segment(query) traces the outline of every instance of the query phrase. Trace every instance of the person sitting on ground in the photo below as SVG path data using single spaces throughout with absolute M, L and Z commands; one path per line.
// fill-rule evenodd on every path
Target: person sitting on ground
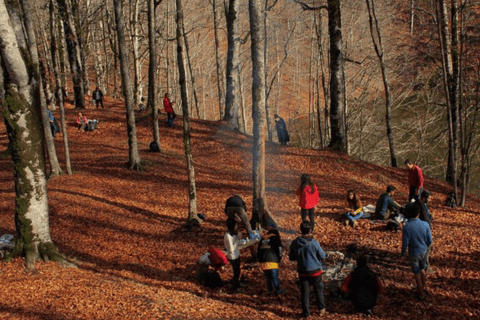
M 76 120 L 78 131 L 79 132 L 80 132 L 84 131 L 86 126 L 88 122 L 88 120 L 86 116 L 82 115 L 80 112 Z
M 424 179 L 423 174 L 421 168 L 417 165 L 411 162 L 407 159 L 404 163 L 408 170 L 408 174 L 409 192 L 408 202 L 419 201 L 421 193 L 423 189 Z
M 314 232 L 315 224 L 315 219 L 314 214 L 315 208 L 319 202 L 319 195 L 317 186 L 313 183 L 309 175 L 303 173 L 300 178 L 300 184 L 296 191 L 296 195 L 299 196 L 299 205 L 301 208 L 301 213 L 302 221 L 307 221 L 307 214 L 308 214 L 311 226 L 311 231 Z
M 343 282 L 340 290 L 348 295 L 348 299 L 352 301 L 353 306 L 356 312 L 361 312 L 369 315 L 373 314 L 372 309 L 376 304 L 378 296 L 384 294 L 384 287 L 380 279 L 377 274 L 370 270 L 367 264 L 367 256 L 360 256 L 357 260 L 357 266 L 347 277 Z
M 242 235 L 238 233 L 238 225 L 234 219 L 229 218 L 226 220 L 227 230 L 224 237 L 224 242 L 226 253 L 227 258 L 232 266 L 233 270 L 233 276 L 231 284 L 231 289 L 236 290 L 241 287 L 240 280 L 240 260 L 239 241 Z
M 297 270 L 299 277 L 301 292 L 302 315 L 305 317 L 310 317 L 310 310 L 309 306 L 310 298 L 310 285 L 313 285 L 314 293 L 316 297 L 317 306 L 321 315 L 325 312 L 324 289 L 324 285 L 322 278 L 323 261 L 326 259 L 326 255 L 317 240 L 309 236 L 311 229 L 311 224 L 307 222 L 303 221 L 300 226 L 301 236 L 296 238 L 292 243 L 290 247 L 289 257 L 290 261 L 297 261 Z
M 401 205 L 396 202 L 397 201 L 392 200 L 396 190 L 395 186 L 389 185 L 386 190 L 386 192 L 381 195 L 378 200 L 376 204 L 374 217 L 377 219 L 382 219 L 386 221 L 391 216 L 393 211 L 401 208 Z
M 428 247 L 432 245 L 433 241 L 430 227 L 428 223 L 419 219 L 418 218 L 421 210 L 419 205 L 415 204 L 409 204 L 406 209 L 406 215 L 409 221 L 404 225 L 402 233 L 402 242 L 401 257 L 404 257 L 407 249 L 409 255 L 408 260 L 410 264 L 417 286 L 416 290 L 417 298 L 422 301 L 425 300 L 426 274 L 425 272 L 427 264 L 426 258 Z
M 234 195 L 227 199 L 225 206 L 225 214 L 230 218 L 236 220 L 236 216 L 242 221 L 250 237 L 251 237 L 252 233 L 252 228 L 247 215 L 246 210 L 246 205 L 243 199 L 240 195 Z
M 278 296 L 286 291 L 280 289 L 280 283 L 278 275 L 278 265 L 281 260 L 283 253 L 283 247 L 278 229 L 272 228 L 261 238 L 258 246 L 257 255 L 258 260 L 260 263 L 260 267 L 264 273 L 266 279 L 268 294 L 274 294 Z
M 357 226 L 355 221 L 361 218 L 366 219 L 370 218 L 370 213 L 363 212 L 362 202 L 359 195 L 354 190 L 350 189 L 347 193 L 347 202 L 348 206 L 347 210 L 349 211 L 342 215 L 346 218 L 345 223 L 348 226 L 351 222 L 353 227 Z

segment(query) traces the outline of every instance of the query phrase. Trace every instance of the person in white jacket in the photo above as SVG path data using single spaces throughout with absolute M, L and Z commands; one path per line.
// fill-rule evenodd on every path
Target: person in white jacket
M 224 237 L 224 245 L 226 250 L 226 254 L 227 258 L 232 266 L 233 270 L 233 277 L 231 287 L 234 291 L 241 287 L 240 282 L 240 260 L 239 241 L 241 237 L 238 233 L 238 225 L 234 219 L 228 218 L 226 222 L 227 228 L 228 229 Z

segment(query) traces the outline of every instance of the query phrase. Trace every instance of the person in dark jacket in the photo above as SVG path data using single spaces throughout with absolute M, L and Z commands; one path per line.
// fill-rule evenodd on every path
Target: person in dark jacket
M 428 201 L 432 193 L 427 190 L 423 190 L 420 197 L 420 201 L 416 202 L 420 207 L 420 212 L 419 219 L 428 223 L 431 230 L 431 223 L 433 219 L 433 217 L 430 212 L 428 206 Z M 433 242 L 432 244 L 428 246 L 426 257 L 426 269 L 425 269 L 427 273 L 433 273 L 432 269 L 430 268 L 429 257 L 431 252 L 433 248 Z
M 302 222 L 300 228 L 302 235 L 294 240 L 290 246 L 289 259 L 292 261 L 297 261 L 297 271 L 299 275 L 301 290 L 301 300 L 303 315 L 305 318 L 310 316 L 309 302 L 310 292 L 310 285 L 313 285 L 314 293 L 316 297 L 316 302 L 321 314 L 325 312 L 324 291 L 324 284 L 322 280 L 322 270 L 323 266 L 322 261 L 326 259 L 326 254 L 322 249 L 318 241 L 308 236 L 311 230 L 311 224 L 307 222 Z
M 103 92 L 99 89 L 98 85 L 95 90 L 94 90 L 92 94 L 92 98 L 95 102 L 96 104 L 96 108 L 98 109 L 100 104 L 102 109 L 104 108 L 103 101 Z
M 289 136 L 284 119 L 278 116 L 278 114 L 274 114 L 275 124 L 279 141 L 282 145 L 286 145 L 290 140 Z
M 271 228 L 261 239 L 258 246 L 257 254 L 257 258 L 260 263 L 260 267 L 264 273 L 267 285 L 268 293 L 278 295 L 286 292 L 280 288 L 280 282 L 278 276 L 278 265 L 282 258 L 283 244 L 282 246 L 280 235 L 277 229 Z
M 386 191 L 386 192 L 381 195 L 377 201 L 374 216 L 375 219 L 379 219 L 388 220 L 394 209 L 399 209 L 402 207 L 397 202 L 392 199 L 395 193 L 396 189 L 393 185 L 388 185 Z
M 369 315 L 372 315 L 372 308 L 376 305 L 377 297 L 380 295 L 384 294 L 384 287 L 377 274 L 370 270 L 367 264 L 367 258 L 364 256 L 360 256 L 357 260 L 357 265 L 354 271 L 350 273 L 344 281 L 340 289 L 343 292 L 347 293 L 350 300 L 351 300 L 356 312 L 363 312 Z
M 228 217 L 232 219 L 236 219 L 236 216 L 240 218 L 243 222 L 250 236 L 252 233 L 252 229 L 246 211 L 246 205 L 243 199 L 240 195 L 235 195 L 227 199 L 225 206 L 225 213 Z

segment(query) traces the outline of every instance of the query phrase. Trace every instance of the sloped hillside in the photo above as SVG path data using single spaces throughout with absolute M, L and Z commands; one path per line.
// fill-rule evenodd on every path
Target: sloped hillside
M 300 314 L 299 290 L 296 284 L 295 263 L 283 260 L 280 271 L 280 280 L 289 293 L 278 299 L 267 296 L 263 273 L 252 264 L 246 264 L 244 272 L 248 282 L 244 293 L 233 294 L 226 289 L 215 290 L 203 288 L 195 279 L 195 261 L 211 246 L 222 248 L 225 219 L 223 211 L 224 202 L 228 196 L 238 193 L 244 195 L 250 214 L 252 201 L 251 174 L 251 138 L 228 131 L 221 122 L 193 121 L 192 127 L 199 210 L 207 215 L 206 221 L 198 231 L 186 232 L 181 228 L 188 211 L 186 167 L 183 152 L 181 119 L 177 118 L 176 128 L 166 128 L 161 114 L 161 139 L 163 154 L 150 154 L 147 149 L 151 139 L 151 122 L 147 117 L 138 122 L 138 134 L 141 156 L 145 164 L 145 172 L 129 172 L 125 167 L 128 157 L 125 117 L 121 102 L 106 99 L 106 110 L 86 110 L 86 117 L 100 119 L 100 131 L 96 134 L 78 134 L 73 124 L 77 111 L 68 109 L 70 147 L 74 174 L 48 181 L 51 233 L 59 249 L 77 263 L 78 268 L 62 268 L 53 263 L 37 263 L 39 275 L 23 274 L 24 262 L 20 258 L 0 265 L 0 319 L 265 319 L 298 318 Z M 480 206 L 478 199 L 469 197 L 466 208 L 453 210 L 442 206 L 449 186 L 436 180 L 426 178 L 426 188 L 435 193 L 429 207 L 434 215 L 433 230 L 435 247 L 431 259 L 435 274 L 429 277 L 430 295 L 425 303 L 415 300 L 411 292 L 412 276 L 406 261 L 399 258 L 401 233 L 386 232 L 382 225 L 362 220 L 356 230 L 337 222 L 336 217 L 344 211 L 346 190 L 354 187 L 361 195 L 365 203 L 374 203 L 387 184 L 396 185 L 400 192 L 395 199 L 404 202 L 407 196 L 406 171 L 367 164 L 329 151 L 308 150 L 267 144 L 267 192 L 269 205 L 278 219 L 283 240 L 287 244 L 298 235 L 297 229 L 301 219 L 295 193 L 300 174 L 308 172 L 319 186 L 322 201 L 316 212 L 317 220 L 316 236 L 325 250 L 344 250 L 349 243 L 356 243 L 361 251 L 371 257 L 373 269 L 381 275 L 388 290 L 374 311 L 377 317 L 383 319 L 458 319 L 479 317 L 480 251 L 478 237 Z M 7 134 L 2 120 L 0 127 L 0 193 L 0 233 L 14 233 L 14 191 L 11 160 L 7 152 Z M 326 291 L 327 312 L 325 319 L 354 319 L 349 304 L 335 298 Z M 60 135 L 56 139 L 60 159 L 64 159 Z M 222 275 L 223 279 L 230 279 L 232 275 L 230 266 Z M 245 252 L 242 257 L 245 262 L 249 257 Z

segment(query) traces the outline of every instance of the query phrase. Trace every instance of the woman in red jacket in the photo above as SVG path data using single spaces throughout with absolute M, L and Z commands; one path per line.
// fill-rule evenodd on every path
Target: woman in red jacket
M 315 225 L 314 218 L 314 211 L 316 206 L 319 202 L 319 198 L 318 189 L 316 185 L 312 181 L 309 175 L 303 173 L 300 179 L 301 181 L 296 193 L 299 197 L 299 206 L 301 207 L 301 211 L 302 221 L 306 221 L 307 215 L 308 214 L 311 226 L 312 233 Z
M 164 109 L 167 114 L 167 122 L 169 127 L 173 127 L 173 121 L 176 116 L 176 115 L 173 109 L 173 102 L 170 101 L 170 96 L 168 92 L 166 92 L 163 101 Z

